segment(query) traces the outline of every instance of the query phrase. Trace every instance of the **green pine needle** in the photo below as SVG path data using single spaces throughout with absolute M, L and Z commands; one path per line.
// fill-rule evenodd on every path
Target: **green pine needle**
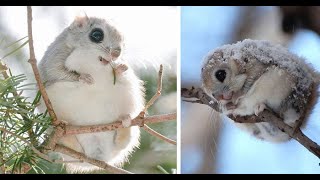
M 28 40 L 26 41 L 17 48 L 8 53 L 4 55 L 1 59 L 3 59 L 11 55 L 16 52 L 23 47 L 30 41 Z
M 30 146 L 31 143 L 33 147 L 39 148 L 39 145 L 44 142 L 46 134 L 46 130 L 50 127 L 51 123 L 50 119 L 47 115 L 47 113 L 35 113 L 35 110 L 41 99 L 41 95 L 39 91 L 33 100 L 28 97 L 26 97 L 22 94 L 18 94 L 24 89 L 28 89 L 29 87 L 34 85 L 34 83 L 24 83 L 27 79 L 24 74 L 17 75 L 13 75 L 9 69 L 7 73 L 9 77 L 5 79 L 4 77 L 0 76 L 0 128 L 6 131 L 0 131 L 0 148 L 1 156 L 0 165 L 5 165 L 6 169 L 7 170 L 12 173 L 17 172 L 27 163 L 36 173 L 44 173 L 40 166 L 38 166 L 38 162 L 43 159 L 38 156 L 32 149 Z M 29 143 L 26 143 L 27 140 Z
M 116 73 L 115 69 L 111 64 L 110 62 L 110 65 L 112 69 L 114 79 L 113 83 L 115 86 L 116 80 Z
M 169 172 L 165 170 L 162 166 L 158 165 L 157 166 L 157 167 L 161 172 L 165 174 L 169 174 Z

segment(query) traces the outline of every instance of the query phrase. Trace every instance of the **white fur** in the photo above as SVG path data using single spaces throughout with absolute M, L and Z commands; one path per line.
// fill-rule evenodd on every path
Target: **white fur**
M 56 82 L 47 88 L 47 92 L 52 103 L 55 111 L 59 119 L 67 122 L 72 125 L 93 125 L 110 123 L 116 121 L 119 117 L 129 115 L 133 117 L 137 116 L 144 106 L 144 99 L 142 89 L 142 85 L 140 81 L 130 68 L 117 77 L 115 85 L 114 84 L 112 69 L 109 64 L 103 65 L 99 60 L 97 54 L 102 54 L 95 50 L 88 50 L 78 48 L 66 59 L 66 67 L 71 70 L 75 70 L 80 73 L 90 74 L 94 80 L 94 84 L 87 84 L 83 82 Z M 139 127 L 131 127 L 131 137 L 129 141 L 124 143 L 126 147 L 117 147 L 114 141 L 115 131 L 85 134 L 81 134 L 71 137 L 67 137 L 61 140 L 62 143 L 84 153 L 90 157 L 105 161 L 111 164 L 118 164 L 123 162 L 128 155 L 139 143 Z M 69 166 L 73 172 L 75 170 L 83 171 L 90 170 L 93 166 L 86 163 L 74 163 Z M 65 160 L 71 160 L 72 158 L 64 156 Z M 123 63 L 119 58 L 115 63 Z
M 293 125 L 296 120 L 300 118 L 300 114 L 299 114 L 292 108 L 288 109 L 288 110 L 284 112 L 284 122 L 290 125 Z
M 253 85 L 245 96 L 240 100 L 238 105 L 236 109 L 230 110 L 226 114 L 230 114 L 243 116 L 257 114 L 261 112 L 265 107 L 265 105 L 273 110 L 279 109 L 281 102 L 290 94 L 291 88 L 294 84 L 292 79 L 290 79 L 291 76 L 284 70 L 278 68 L 270 67 L 270 69 L 259 78 Z M 270 123 L 262 122 L 264 123 L 246 124 L 236 123 L 238 127 L 239 127 L 252 133 L 259 138 L 275 142 L 283 141 L 289 138 L 288 135 L 282 132 L 276 127 L 269 124 Z M 288 109 L 284 114 L 284 122 L 292 126 L 295 121 L 300 117 L 293 109 Z M 255 135 L 253 132 L 258 130 L 261 132 Z
M 285 71 L 278 68 L 273 68 L 275 69 L 271 69 L 261 76 L 253 85 L 245 96 L 241 99 L 237 108 L 233 110 L 233 114 L 236 114 L 241 116 L 250 115 L 254 114 L 254 111 L 257 106 L 262 103 L 266 104 L 269 107 L 273 109 L 277 109 L 282 101 L 287 97 L 290 92 L 291 87 L 291 83 L 288 75 Z

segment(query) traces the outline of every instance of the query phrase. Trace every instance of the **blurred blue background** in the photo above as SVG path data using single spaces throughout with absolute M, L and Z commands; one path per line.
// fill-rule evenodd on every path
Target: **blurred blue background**
M 207 136 L 212 136 L 212 132 L 198 136 L 195 134 L 200 134 L 208 131 L 196 130 L 200 123 L 209 124 L 209 129 L 214 130 L 210 118 L 212 111 L 201 105 L 189 105 L 191 103 L 181 102 L 181 124 L 182 130 L 181 172 L 184 173 L 320 173 L 319 159 L 300 144 L 294 140 L 285 143 L 275 144 L 258 140 L 235 127 L 231 122 L 224 118 L 219 129 L 219 133 L 214 137 L 207 137 L 207 141 L 201 140 Z M 281 14 L 278 7 L 190 7 L 181 7 L 181 79 L 182 83 L 181 87 L 200 86 L 200 71 L 203 57 L 211 50 L 222 45 L 236 42 L 245 38 L 270 40 L 288 47 L 290 51 L 306 58 L 308 62 L 312 63 L 316 69 L 320 71 L 320 40 L 319 35 L 312 31 L 299 29 L 295 30 L 293 34 L 287 34 L 282 31 L 281 26 Z M 318 102 L 315 109 L 308 122 L 306 128 L 302 131 L 313 140 L 320 144 L 320 123 L 318 123 L 320 115 L 320 107 Z M 200 167 L 206 168 L 206 171 L 201 171 Z M 211 141 L 215 141 L 211 144 L 217 148 L 210 147 Z M 204 152 L 209 150 L 209 154 Z M 204 116 L 205 112 L 209 115 Z M 191 116 L 191 114 L 199 114 Z

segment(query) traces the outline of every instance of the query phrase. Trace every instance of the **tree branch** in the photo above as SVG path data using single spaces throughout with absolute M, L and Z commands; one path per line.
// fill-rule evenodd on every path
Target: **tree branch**
M 58 144 L 55 147 L 54 151 L 60 152 L 61 153 L 66 154 L 72 157 L 77 159 L 82 160 L 89 163 L 101 168 L 109 171 L 113 173 L 120 174 L 132 174 L 131 172 L 109 165 L 103 161 L 98 160 L 88 157 L 82 153 L 80 153 L 72 149 L 62 145 Z
M 148 108 L 160 97 L 162 88 L 162 80 L 163 66 L 161 63 L 160 68 L 160 69 L 158 73 L 157 91 L 156 93 L 149 101 L 145 106 L 144 110 L 142 112 L 143 114 L 141 115 L 144 115 Z
M 144 130 L 148 132 L 148 133 L 153 135 L 159 138 L 160 139 L 165 141 L 171 144 L 175 145 L 177 144 L 176 141 L 173 140 L 165 136 L 164 136 L 161 134 L 157 132 L 148 126 L 146 125 L 144 125 L 143 128 Z
M 28 28 L 29 48 L 30 58 L 28 62 L 31 64 L 38 87 L 41 93 L 43 99 L 48 110 L 49 114 L 52 119 L 52 121 L 53 125 L 57 125 L 57 123 L 59 124 L 57 117 L 53 109 L 52 104 L 45 90 L 45 88 L 41 80 L 38 68 L 37 67 L 37 61 L 35 57 L 33 42 L 32 27 L 32 10 L 31 6 L 28 6 L 27 8 L 27 12 Z
M 120 119 L 116 121 L 116 122 L 104 125 L 81 126 L 66 126 L 65 132 L 62 136 L 66 135 L 70 135 L 87 133 L 91 133 L 108 131 L 115 130 L 120 128 L 124 128 L 122 124 L 121 119 Z M 147 123 L 147 124 L 163 122 L 176 119 L 177 114 L 176 113 L 173 113 L 169 114 L 157 115 L 146 117 L 140 117 L 139 115 L 135 118 L 132 121 L 131 126 L 139 126 L 143 123 Z
M 153 97 L 151 98 L 145 106 L 144 110 L 138 115 L 143 118 L 148 108 L 153 105 L 156 100 L 160 97 L 162 89 L 163 70 L 163 66 L 161 63 L 160 68 L 158 74 L 157 90 Z M 171 144 L 172 144 L 176 145 L 176 141 L 170 139 L 157 132 L 148 126 L 143 124 L 145 124 L 144 118 L 141 123 L 141 127 L 147 132 L 151 135 L 152 135 Z
M 267 122 L 272 123 L 291 137 L 298 141 L 298 142 L 319 158 L 320 158 L 320 146 L 305 135 L 304 136 L 303 132 L 299 129 L 296 130 L 285 123 L 283 121 L 277 114 L 266 109 L 257 116 L 255 115 L 247 116 L 239 117 L 241 116 L 233 117 L 229 116 L 229 118 L 238 123 L 252 123 Z M 209 96 L 205 94 L 201 88 L 196 88 L 192 87 L 191 89 L 183 88 L 181 90 L 181 96 L 184 98 L 196 98 L 196 100 L 189 100 L 186 102 L 194 102 L 207 105 L 214 109 L 215 110 L 221 113 L 221 109 L 220 109 L 217 101 L 213 101 Z
M 196 88 L 192 87 L 191 89 L 183 88 L 181 90 L 181 96 L 185 98 L 197 98 L 197 100 L 187 100 L 187 102 L 203 104 L 210 106 L 213 109 L 219 112 L 221 112 L 221 110 L 218 102 L 217 101 L 213 101 L 211 97 L 210 97 L 200 88 Z

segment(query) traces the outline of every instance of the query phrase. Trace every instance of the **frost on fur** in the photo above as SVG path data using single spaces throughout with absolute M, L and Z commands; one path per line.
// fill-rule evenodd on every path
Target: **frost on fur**
M 283 121 L 292 127 L 299 118 L 307 119 L 318 97 L 318 87 L 320 79 L 319 73 L 315 71 L 311 65 L 306 62 L 304 58 L 298 56 L 290 52 L 285 48 L 267 41 L 247 39 L 236 43 L 222 46 L 211 51 L 205 58 L 203 63 L 201 76 L 203 90 L 210 96 L 217 99 L 223 106 L 227 107 L 225 113 L 235 115 L 244 116 L 258 114 L 267 108 L 272 110 L 285 120 Z M 250 133 L 259 138 L 275 142 L 287 140 L 290 137 L 273 125 L 269 123 L 259 123 L 256 125 L 243 124 Z M 219 71 L 219 76 L 216 75 Z

